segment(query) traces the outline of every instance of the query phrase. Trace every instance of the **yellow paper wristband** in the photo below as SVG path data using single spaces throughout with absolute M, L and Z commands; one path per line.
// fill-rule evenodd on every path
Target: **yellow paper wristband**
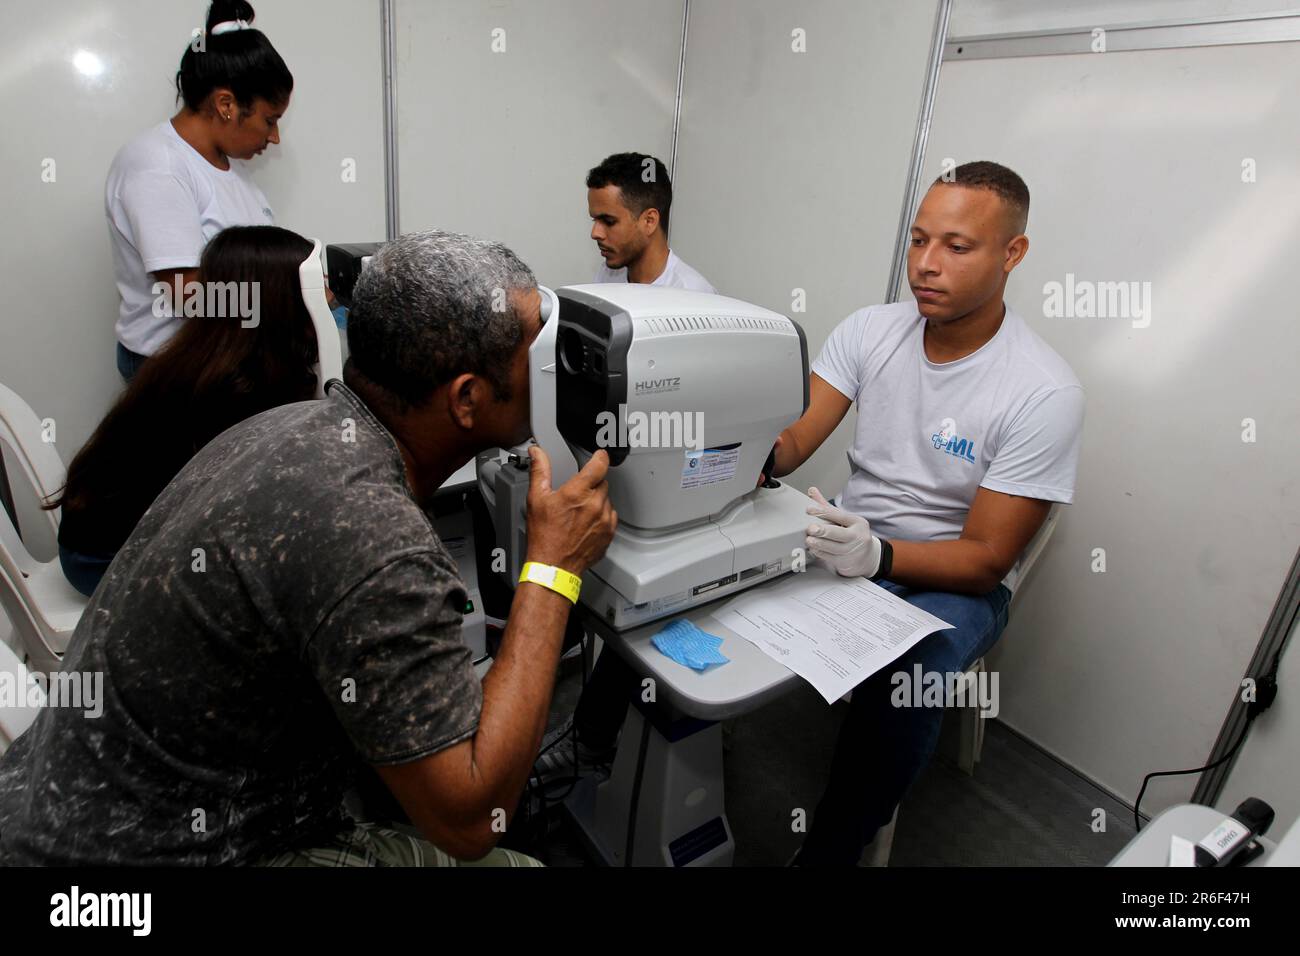
M 536 562 L 526 562 L 523 566 L 519 581 L 535 583 L 561 594 L 575 604 L 577 603 L 581 586 L 580 577 L 557 567 Z

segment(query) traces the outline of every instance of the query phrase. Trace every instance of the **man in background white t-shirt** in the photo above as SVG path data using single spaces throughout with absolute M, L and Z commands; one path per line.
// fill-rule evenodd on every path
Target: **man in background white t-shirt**
M 667 235 L 673 190 L 666 166 L 655 157 L 635 152 L 612 154 L 591 170 L 587 178 L 589 214 L 593 224 L 590 232 L 604 260 L 595 277 L 595 283 L 638 283 L 717 294 L 715 287 L 668 248 Z M 622 724 L 632 687 L 638 683 L 637 675 L 615 654 L 601 653 L 577 705 L 572 723 L 588 728 L 573 735 L 567 723 L 546 735 L 533 773 L 543 788 L 572 775 L 576 762 L 581 772 L 606 765 L 612 758 L 613 742 Z
M 604 260 L 594 281 L 598 283 L 633 282 L 713 293 L 717 291 L 701 274 L 678 257 L 668 246 L 667 234 L 672 196 L 672 188 L 667 169 L 661 161 L 649 155 L 637 153 L 622 153 L 609 156 L 589 172 L 587 179 L 589 214 L 592 220 L 591 238 L 595 241 Z
M 930 759 L 938 739 L 943 706 L 898 706 L 898 675 L 946 675 L 962 673 L 994 645 L 1004 626 L 1021 555 L 1054 504 L 1073 501 L 1084 410 L 1084 390 L 1067 364 L 1003 300 L 1006 280 L 1025 255 L 1029 193 L 1019 175 L 993 162 L 957 166 L 952 182 L 939 179 L 929 188 L 913 223 L 907 270 L 916 300 L 867 308 L 854 312 L 833 331 L 812 368 L 809 409 L 777 440 L 774 475 L 791 473 L 812 455 L 856 402 L 859 411 L 848 480 L 834 507 L 814 487 L 807 549 L 842 575 L 867 577 L 955 627 L 931 634 L 887 668 L 856 687 L 839 736 L 829 782 L 797 860 L 800 865 L 853 865 Z

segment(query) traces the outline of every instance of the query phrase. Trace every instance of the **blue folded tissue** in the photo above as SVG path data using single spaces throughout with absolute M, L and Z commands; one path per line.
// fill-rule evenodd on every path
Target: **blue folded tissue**
M 652 642 L 659 651 L 674 661 L 698 671 L 703 671 L 712 665 L 725 664 L 730 660 L 719 651 L 723 639 L 702 630 L 690 621 L 679 619 L 669 623 L 652 637 Z

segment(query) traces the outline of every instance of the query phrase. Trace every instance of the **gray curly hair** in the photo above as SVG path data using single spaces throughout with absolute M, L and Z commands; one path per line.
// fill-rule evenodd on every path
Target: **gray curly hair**
M 456 233 L 431 231 L 407 234 L 382 246 L 356 283 L 347 325 L 349 366 L 404 406 L 423 406 L 437 387 L 465 372 L 481 375 L 491 383 L 497 400 L 512 399 L 507 373 L 512 355 L 522 339 L 521 322 L 511 301 L 511 293 L 536 289 L 535 274 L 505 245 Z

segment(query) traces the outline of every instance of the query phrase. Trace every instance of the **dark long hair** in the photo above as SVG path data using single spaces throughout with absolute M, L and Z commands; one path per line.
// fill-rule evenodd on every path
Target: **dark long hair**
M 314 246 L 296 233 L 273 226 L 230 227 L 214 237 L 203 251 L 197 279 L 207 289 L 207 283 L 257 283 L 259 309 L 255 326 L 240 316 L 185 318 L 177 332 L 156 354 L 148 358 L 69 467 L 65 487 L 45 508 L 63 507 L 66 519 L 71 512 L 94 513 L 79 524 L 97 540 L 114 545 L 96 550 L 83 541 L 67 542 L 74 549 L 98 554 L 119 547 L 156 496 L 200 448 L 224 430 L 259 412 L 284 404 L 311 399 L 315 393 L 316 336 L 302 296 L 298 269 Z
M 241 108 L 250 109 L 254 99 L 260 97 L 275 105 L 283 102 L 293 90 L 293 77 L 283 60 L 265 35 L 258 29 L 246 29 L 211 35 L 212 28 L 222 22 L 240 20 L 251 23 L 255 15 L 252 6 L 243 0 L 214 0 L 209 9 L 202 50 L 196 50 L 194 41 L 185 49 L 176 78 L 177 97 L 191 110 L 198 111 L 211 93 L 218 88 L 230 89 Z

